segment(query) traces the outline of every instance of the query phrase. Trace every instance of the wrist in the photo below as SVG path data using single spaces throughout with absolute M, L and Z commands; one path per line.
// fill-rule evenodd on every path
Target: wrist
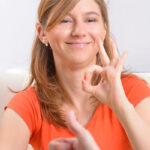
M 128 114 L 134 110 L 134 106 L 129 102 L 127 98 L 125 99 L 127 100 L 122 100 L 122 103 L 118 105 L 120 106 L 115 107 L 117 108 L 113 110 L 116 115 L 121 122 L 122 118 L 123 118 Z

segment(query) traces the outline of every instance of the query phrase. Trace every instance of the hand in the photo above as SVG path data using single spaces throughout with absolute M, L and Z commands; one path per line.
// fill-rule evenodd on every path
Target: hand
M 102 65 L 102 66 L 95 65 L 91 67 L 85 72 L 85 76 L 83 82 L 82 80 L 83 85 L 83 89 L 87 92 L 91 93 L 94 96 L 104 104 L 107 104 L 112 110 L 116 111 L 118 108 L 120 106 L 128 102 L 128 101 L 124 92 L 124 90 L 122 86 L 121 77 L 121 73 L 125 60 L 127 53 L 127 51 L 124 52 L 120 59 L 119 58 L 118 54 L 117 49 L 114 42 L 112 40 L 111 43 L 111 50 L 112 48 L 111 55 L 112 53 L 111 58 L 110 60 L 103 46 L 103 44 L 100 40 L 99 42 L 100 49 L 99 52 L 100 58 Z M 100 74 L 101 78 L 100 83 L 99 81 L 98 85 L 92 86 L 91 83 L 91 79 L 94 72 Z
M 75 115 L 73 111 L 72 111 L 70 112 L 69 112 L 66 119 L 67 125 L 71 132 L 72 131 L 76 137 L 77 138 L 60 138 L 52 141 L 49 146 L 50 150 L 100 150 L 94 140 L 90 133 L 80 124 L 79 123 L 76 119 Z

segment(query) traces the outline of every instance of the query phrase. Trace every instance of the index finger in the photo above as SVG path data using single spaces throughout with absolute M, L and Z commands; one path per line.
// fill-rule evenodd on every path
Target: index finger
M 110 60 L 107 54 L 103 45 L 102 41 L 99 39 L 98 41 L 100 49 L 99 50 L 100 60 L 103 66 L 105 66 L 109 65 L 110 61 Z
M 84 136 L 86 131 L 82 125 L 76 120 L 76 117 L 74 111 L 71 111 L 67 113 L 66 120 L 68 128 L 73 132 L 71 133 L 73 133 L 79 138 L 81 137 L 79 136 Z

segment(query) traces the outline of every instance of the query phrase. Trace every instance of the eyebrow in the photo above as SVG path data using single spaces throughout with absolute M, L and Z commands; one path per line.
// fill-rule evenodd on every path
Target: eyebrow
M 93 14 L 99 16 L 100 16 L 100 14 L 94 11 L 89 11 L 91 12 L 86 12 L 85 15 L 89 15 Z M 67 14 L 72 17 L 73 15 L 70 13 Z
M 85 13 L 87 15 L 92 14 L 96 14 L 94 15 L 100 16 L 100 14 L 96 12 L 92 11 Z

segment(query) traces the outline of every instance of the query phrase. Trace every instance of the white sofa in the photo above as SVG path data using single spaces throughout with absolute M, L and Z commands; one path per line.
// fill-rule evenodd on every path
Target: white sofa
M 28 81 L 29 74 L 28 70 L 22 69 L 14 69 L 1 73 L 0 74 L 0 123 L 1 121 L 1 120 L 3 112 L 4 107 L 9 101 L 14 94 L 9 91 L 8 88 L 9 87 L 15 90 L 19 90 L 23 89 L 23 88 Z M 137 75 L 143 78 L 148 81 L 149 85 L 150 83 L 150 73 L 137 73 Z M 29 149 L 33 149 L 30 147 L 29 145 Z
M 13 89 L 14 90 L 19 90 L 23 89 L 23 88 L 27 82 L 28 81 L 29 73 L 27 69 L 13 69 L 9 70 L 5 72 L 1 72 L 0 75 L 0 124 L 1 122 L 2 116 L 4 111 L 4 107 L 10 100 L 14 94 L 9 91 L 8 88 L 8 87 Z M 33 150 L 32 146 L 30 145 L 29 144 L 27 150 Z

